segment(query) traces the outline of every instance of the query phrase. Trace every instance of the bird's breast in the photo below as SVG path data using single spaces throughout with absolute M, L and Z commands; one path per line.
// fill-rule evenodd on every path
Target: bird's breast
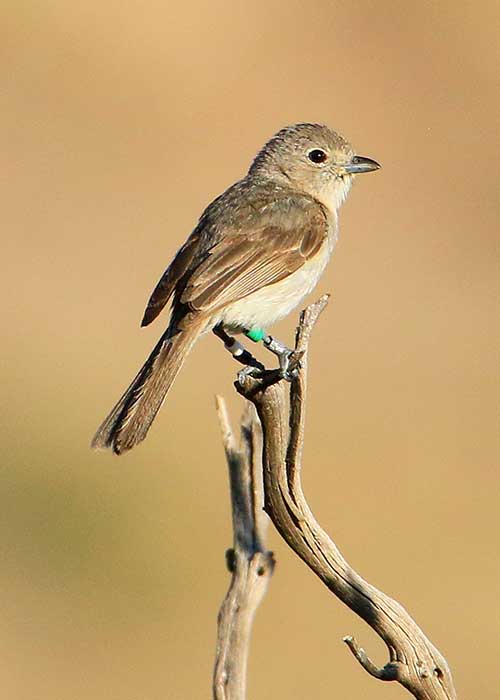
M 222 322 L 229 332 L 237 332 L 243 329 L 258 327 L 265 329 L 284 318 L 303 301 L 306 296 L 313 290 L 323 273 L 330 258 L 336 242 L 336 231 L 332 231 L 331 235 L 326 239 L 324 244 L 314 257 L 305 262 L 303 266 L 282 280 L 262 288 L 248 296 L 230 304 L 223 310 L 218 320 Z

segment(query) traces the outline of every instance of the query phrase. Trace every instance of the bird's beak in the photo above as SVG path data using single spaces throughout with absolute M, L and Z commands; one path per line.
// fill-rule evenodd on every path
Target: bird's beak
M 382 166 L 374 160 L 367 157 L 359 156 L 355 155 L 350 162 L 344 166 L 346 172 L 350 174 L 356 174 L 369 172 L 377 170 Z

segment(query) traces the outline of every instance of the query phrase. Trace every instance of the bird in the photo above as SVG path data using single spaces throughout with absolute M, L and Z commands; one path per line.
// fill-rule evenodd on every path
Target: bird
M 237 360 L 254 368 L 263 367 L 233 335 L 242 334 L 255 343 L 261 342 L 279 358 L 281 376 L 290 381 L 297 369 L 290 366 L 291 350 L 267 332 L 268 328 L 288 315 L 314 288 L 324 271 L 338 240 L 338 213 L 357 175 L 377 170 L 381 166 L 374 159 L 357 155 L 348 141 L 325 124 L 299 123 L 281 128 L 258 152 L 245 176 L 227 189 L 206 207 L 194 229 L 177 253 L 152 292 L 141 325 L 148 326 L 171 301 L 170 318 L 166 329 L 133 381 L 98 429 L 92 441 L 93 449 L 110 449 L 118 455 L 130 450 L 144 439 L 187 356 L 200 336 L 212 330 Z

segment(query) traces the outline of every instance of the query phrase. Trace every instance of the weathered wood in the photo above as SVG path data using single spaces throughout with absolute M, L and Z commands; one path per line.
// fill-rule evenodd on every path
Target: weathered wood
M 244 700 L 246 693 L 247 663 L 252 623 L 255 612 L 266 590 L 274 568 L 273 554 L 265 549 L 266 532 L 269 520 L 263 509 L 262 458 L 261 429 L 253 407 L 249 404 L 242 419 L 240 440 L 238 444 L 232 431 L 223 399 L 217 396 L 217 410 L 229 472 L 233 528 L 233 548 L 226 552 L 227 566 L 232 575 L 230 586 L 219 611 L 216 656 L 213 681 L 213 700 Z
M 427 638 L 417 624 L 400 604 L 364 580 L 346 561 L 334 543 L 316 521 L 304 496 L 301 485 L 301 457 L 303 442 L 306 390 L 307 348 L 313 327 L 329 298 L 323 297 L 302 313 L 296 339 L 297 356 L 302 356 L 302 370 L 290 386 L 289 403 L 286 399 L 286 382 L 277 380 L 276 373 L 262 373 L 256 377 L 240 374 L 236 386 L 237 390 L 255 406 L 262 426 L 265 508 L 280 534 L 295 552 L 337 597 L 370 625 L 386 644 L 389 654 L 389 662 L 379 669 L 369 658 L 353 637 L 345 637 L 344 641 L 365 670 L 378 679 L 399 682 L 418 700 L 455 700 L 456 696 L 451 675 L 446 660 Z

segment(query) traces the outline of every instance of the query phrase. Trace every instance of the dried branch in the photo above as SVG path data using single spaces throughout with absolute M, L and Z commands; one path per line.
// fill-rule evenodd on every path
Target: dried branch
M 229 471 L 233 527 L 233 548 L 226 552 L 227 566 L 232 575 L 230 586 L 219 611 L 216 656 L 213 681 L 213 700 L 244 700 L 246 692 L 246 671 L 252 622 L 256 610 L 266 590 L 274 568 L 273 553 L 265 550 L 265 537 L 269 520 L 263 509 L 262 460 L 262 438 L 260 426 L 253 407 L 249 404 L 242 420 L 240 445 L 236 441 L 230 425 L 225 404 L 221 397 L 217 397 L 216 404 Z
M 289 406 L 286 401 L 285 382 L 276 380 L 275 373 L 262 373 L 255 378 L 240 374 L 236 386 L 237 390 L 255 406 L 263 428 L 263 453 L 265 508 L 277 529 L 289 545 L 337 597 L 370 625 L 386 644 L 389 654 L 389 662 L 381 668 L 377 667 L 352 637 L 345 637 L 344 641 L 365 670 L 378 679 L 399 681 L 417 700 L 455 700 L 456 696 L 451 675 L 446 661 L 400 604 L 364 580 L 346 561 L 336 546 L 315 520 L 304 496 L 301 485 L 301 458 L 303 439 L 306 388 L 307 350 L 311 332 L 321 312 L 327 304 L 328 297 L 323 297 L 302 313 L 296 339 L 296 351 L 298 356 L 302 355 L 302 369 L 298 378 L 291 383 Z

